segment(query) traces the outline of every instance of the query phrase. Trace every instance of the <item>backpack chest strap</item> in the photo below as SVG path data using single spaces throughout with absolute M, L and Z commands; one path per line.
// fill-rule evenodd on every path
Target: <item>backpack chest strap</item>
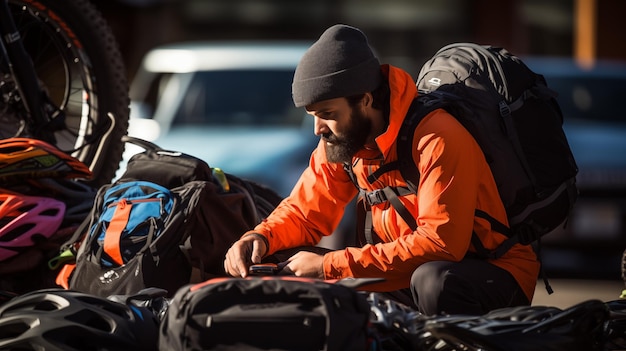
M 371 191 L 363 191 L 363 198 L 369 206 L 380 204 L 388 201 L 394 209 L 402 218 L 409 227 L 413 230 L 417 230 L 417 224 L 416 220 L 410 212 L 399 199 L 399 197 L 411 194 L 415 194 L 412 190 L 407 187 L 396 187 L 386 186 L 388 187 Z
M 372 206 L 375 205 L 390 201 L 388 194 L 392 197 L 403 196 L 413 193 L 408 187 L 393 187 L 387 186 L 387 187 L 370 191 L 363 191 L 362 195 L 368 205 Z M 391 194 L 388 189 L 395 189 Z

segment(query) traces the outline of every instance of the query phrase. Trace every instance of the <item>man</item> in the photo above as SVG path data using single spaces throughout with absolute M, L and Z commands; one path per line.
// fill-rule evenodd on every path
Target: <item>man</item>
M 505 211 L 488 164 L 473 137 L 446 111 L 439 109 L 426 116 L 415 129 L 412 155 L 420 173 L 418 193 L 402 196 L 402 201 L 419 225 L 414 232 L 388 203 L 372 205 L 372 226 L 381 243 L 347 248 L 321 254 L 302 250 L 289 257 L 285 269 L 298 276 L 325 279 L 354 278 L 384 278 L 383 282 L 368 286 L 368 290 L 386 292 L 426 314 L 451 313 L 483 314 L 494 309 L 531 303 L 540 266 L 530 246 L 516 245 L 498 260 L 478 259 L 471 240 L 473 230 L 486 249 L 495 249 L 506 237 L 492 230 L 489 223 L 474 216 L 476 208 L 507 224 Z M 246 277 L 249 266 L 277 252 L 318 243 L 322 236 L 331 234 L 342 217 L 345 207 L 358 192 L 343 166 L 344 161 L 352 163 L 359 185 L 369 191 L 387 186 L 407 185 L 397 170 L 386 173 L 370 186 L 365 178 L 383 165 L 397 159 L 395 143 L 401 124 L 418 93 L 412 77 L 406 72 L 390 65 L 381 65 L 369 46 L 366 36 L 359 29 L 346 25 L 336 25 L 327 29 L 303 56 L 295 72 L 292 89 L 295 106 L 304 108 L 315 120 L 315 132 L 321 139 L 300 179 L 291 193 L 268 218 L 233 244 L 225 257 L 224 268 L 229 275 Z

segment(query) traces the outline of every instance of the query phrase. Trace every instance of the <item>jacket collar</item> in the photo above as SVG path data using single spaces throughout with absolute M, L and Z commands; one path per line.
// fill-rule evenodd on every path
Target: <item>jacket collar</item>
M 387 76 L 390 88 L 390 109 L 389 124 L 386 131 L 376 138 L 376 142 L 378 149 L 377 155 L 382 154 L 383 158 L 386 159 L 390 150 L 394 144 L 403 121 L 407 113 L 411 103 L 417 96 L 417 89 L 412 77 L 406 71 L 391 65 L 386 64 L 381 66 L 382 73 Z M 372 150 L 361 150 L 356 156 L 360 158 L 373 159 Z

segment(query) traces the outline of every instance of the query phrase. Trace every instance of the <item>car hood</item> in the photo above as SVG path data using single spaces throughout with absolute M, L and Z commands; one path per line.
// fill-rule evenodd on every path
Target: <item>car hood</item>
M 601 188 L 612 189 L 618 188 L 626 189 L 626 125 L 597 123 L 581 121 L 569 121 L 563 126 L 579 169 L 577 180 L 578 185 L 582 188 L 601 189 Z
M 269 186 L 285 196 L 291 189 L 308 163 L 310 155 L 318 140 L 309 130 L 294 128 L 264 128 L 260 129 L 246 128 L 226 128 L 182 127 L 169 130 L 166 136 L 160 137 L 152 142 L 165 149 L 182 152 L 199 158 L 207 162 L 211 167 L 220 168 L 226 172 L 243 178 L 250 179 Z

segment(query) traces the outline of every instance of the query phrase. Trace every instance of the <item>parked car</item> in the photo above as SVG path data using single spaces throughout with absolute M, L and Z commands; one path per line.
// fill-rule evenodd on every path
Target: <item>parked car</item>
M 291 84 L 297 63 L 310 44 L 303 42 L 189 42 L 156 47 L 146 54 L 131 84 L 131 114 L 129 134 L 155 143 L 163 148 L 182 152 L 204 159 L 210 166 L 220 168 L 226 172 L 263 184 L 275 190 L 282 196 L 287 196 L 308 163 L 309 157 L 319 140 L 313 133 L 313 119 L 301 108 L 295 108 L 291 96 Z M 339 230 L 353 236 L 353 223 L 347 218 Z M 142 149 L 128 144 L 125 159 Z M 338 235 L 333 240 L 326 241 L 327 246 L 335 246 Z
M 573 276 L 608 277 L 619 278 L 621 254 L 626 247 L 626 112 L 622 104 L 626 91 L 626 62 L 598 61 L 588 69 L 569 58 L 531 57 L 523 60 L 536 72 L 544 75 L 549 86 L 558 93 L 557 99 L 564 115 L 564 129 L 579 168 L 577 183 L 580 193 L 566 230 L 548 235 L 543 241 L 545 249 L 544 259 L 547 269 Z
M 163 148 L 185 152 L 205 160 L 212 166 L 237 175 L 250 178 L 270 186 L 285 196 L 306 164 L 309 155 L 318 140 L 306 126 L 307 120 L 304 110 L 294 108 L 291 98 L 291 83 L 295 67 L 307 46 L 303 44 L 269 44 L 203 43 L 197 42 L 173 44 L 156 48 L 147 53 L 131 85 L 131 123 L 129 134 L 155 142 Z

